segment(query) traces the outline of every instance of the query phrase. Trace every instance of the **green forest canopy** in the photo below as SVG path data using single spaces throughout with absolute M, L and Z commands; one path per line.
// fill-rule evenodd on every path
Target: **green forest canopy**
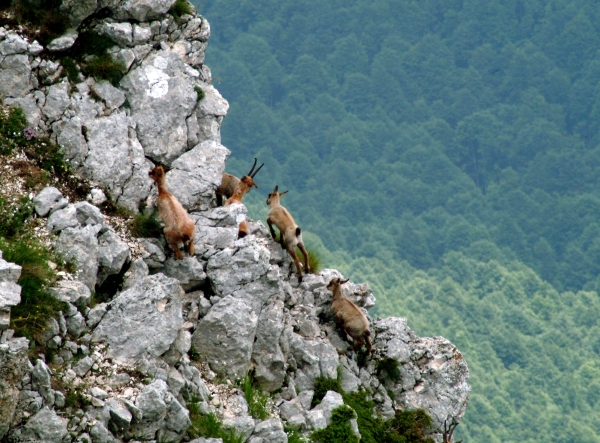
M 324 264 L 338 267 L 355 281 L 369 281 L 378 297 L 377 314 L 405 316 L 418 334 L 444 335 L 459 346 L 469 364 L 473 389 L 471 407 L 455 434 L 469 442 L 542 442 L 600 442 L 600 419 L 593 412 L 600 402 L 600 330 L 598 326 L 600 255 L 600 11 L 591 0 L 552 1 L 410 0 L 241 1 L 207 0 L 199 8 L 213 28 L 206 59 L 219 90 L 232 106 L 222 126 L 223 143 L 232 150 L 228 172 L 245 174 L 255 156 L 267 164 L 256 180 L 261 188 L 246 196 L 251 215 L 265 220 L 265 195 L 276 185 L 291 190 L 284 202 L 299 223 L 328 257 Z

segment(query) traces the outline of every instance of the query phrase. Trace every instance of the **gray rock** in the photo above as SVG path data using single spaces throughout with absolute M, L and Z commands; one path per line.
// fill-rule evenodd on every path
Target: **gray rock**
M 100 205 L 106 202 L 107 200 L 106 196 L 102 190 L 98 188 L 92 188 L 86 199 L 96 206 Z
M 60 443 L 68 433 L 67 428 L 67 420 L 58 416 L 55 412 L 47 407 L 43 407 L 40 411 L 35 414 L 26 424 L 20 437 L 22 441 L 38 441 L 46 443 Z
M 110 109 L 115 109 L 120 107 L 124 103 L 126 99 L 125 94 L 118 89 L 114 87 L 111 83 L 105 80 L 102 80 L 92 85 L 91 84 L 91 89 L 105 102 L 106 106 Z
M 74 29 L 70 29 L 67 33 L 60 37 L 54 39 L 47 45 L 47 49 L 51 52 L 59 52 L 64 51 L 72 47 L 77 39 L 78 33 Z
M 122 432 L 128 429 L 131 423 L 133 417 L 130 411 L 123 405 L 114 399 L 109 399 L 106 403 L 106 407 L 109 409 L 110 417 L 112 423 L 118 431 Z
M 433 419 L 435 429 L 441 432 L 445 422 L 460 422 L 465 412 L 469 400 L 470 388 L 468 384 L 468 369 L 465 361 L 454 345 L 442 337 L 428 338 L 419 338 L 408 328 L 406 320 L 392 317 L 374 322 L 373 329 L 377 332 L 375 346 L 385 357 L 398 361 L 400 366 L 401 379 L 396 381 L 387 379 L 382 380 L 386 388 L 394 394 L 396 404 L 402 408 L 421 408 L 427 411 Z
M 125 263 L 130 260 L 131 255 L 129 247 L 111 228 L 97 238 L 99 246 L 98 251 L 98 261 L 101 268 L 99 275 L 99 284 L 102 284 L 105 278 L 111 275 L 120 273 Z
M 146 43 L 150 41 L 152 37 L 152 31 L 150 27 L 144 23 L 138 24 L 133 24 L 133 43 L 136 45 L 140 45 Z
M 10 33 L 0 42 L 0 54 L 4 56 L 15 54 L 21 54 L 27 52 L 28 46 L 28 42 L 19 35 Z
M 77 211 L 74 205 L 69 205 L 63 209 L 59 210 L 53 212 L 48 219 L 47 225 L 49 230 L 53 233 L 57 233 L 69 227 L 79 227 L 79 221 L 77 217 Z
M 334 391 L 328 391 L 320 403 L 311 410 L 307 412 L 307 420 L 313 430 L 317 430 L 325 428 L 330 424 L 331 420 L 332 411 L 338 407 L 344 404 L 341 394 Z M 325 426 L 323 426 L 323 421 L 321 417 L 325 418 L 324 419 Z
M 319 339 L 306 339 L 294 333 L 291 333 L 289 339 L 290 350 L 299 367 L 309 380 L 309 386 L 300 385 L 300 380 L 296 379 L 296 381 L 301 390 L 308 388 L 310 389 L 312 385 L 312 381 L 319 376 L 323 376 L 329 378 L 337 378 L 337 367 L 339 363 L 339 357 L 336 349 L 327 340 Z
M 208 140 L 197 145 L 190 151 L 178 157 L 172 164 L 173 169 L 169 172 L 168 179 L 171 190 L 185 208 L 189 210 L 206 210 L 210 208 L 210 203 L 214 197 L 214 192 L 220 183 L 225 167 L 225 161 L 230 151 L 216 141 Z
M 20 107 L 23 111 L 27 120 L 29 126 L 36 129 L 39 125 L 41 116 L 41 112 L 38 103 L 38 101 L 35 96 L 40 96 L 45 97 L 41 91 L 36 91 L 36 93 L 30 93 L 24 97 L 12 98 L 6 98 L 4 101 L 5 105 L 12 106 L 16 106 Z
M 54 287 L 49 288 L 50 292 L 57 298 L 62 301 L 73 304 L 81 309 L 83 309 L 89 306 L 91 298 L 91 291 L 84 283 L 73 280 L 59 280 Z
M 4 99 L 8 97 L 21 97 L 27 94 L 32 89 L 31 76 L 32 78 L 31 67 L 28 56 L 23 54 L 7 55 L 0 63 L 0 98 Z
M 264 421 L 257 424 L 254 429 L 253 436 L 250 440 L 255 437 L 262 438 L 262 442 L 267 443 L 288 443 L 287 434 L 284 432 L 283 425 L 280 420 L 274 419 L 270 419 Z
M 98 28 L 98 32 L 110 38 L 120 46 L 125 46 L 133 44 L 133 29 L 131 23 L 125 22 L 121 23 L 103 22 Z
M 177 281 L 162 274 L 157 274 L 144 278 L 142 282 L 123 292 L 109 304 L 111 308 L 105 315 L 95 329 L 93 335 L 94 341 L 105 341 L 109 346 L 108 355 L 120 361 L 133 363 L 142 356 L 148 355 L 157 357 L 166 352 L 175 340 L 183 322 L 181 307 L 182 291 Z
M 283 312 L 283 302 L 277 299 L 273 304 L 265 307 L 262 311 L 260 315 L 256 332 L 256 337 L 252 352 L 252 357 L 255 367 L 254 378 L 262 389 L 268 392 L 282 387 L 285 376 L 285 361 L 283 353 L 279 345 L 279 340 L 284 327 Z
M 176 260 L 171 257 L 165 262 L 164 273 L 170 277 L 177 279 L 184 290 L 185 291 L 191 291 L 200 287 L 206 281 L 206 274 L 201 263 L 194 257 L 190 256 L 186 256 L 181 260 Z
M 163 50 L 156 53 L 151 53 L 142 63 L 139 67 L 133 69 L 121 80 L 121 88 L 125 91 L 131 106 L 131 116 L 135 120 L 137 135 L 144 149 L 145 155 L 156 161 L 169 165 L 172 161 L 188 149 L 187 138 L 186 118 L 192 113 L 196 104 L 196 96 L 194 90 L 194 79 L 187 74 L 186 65 L 180 56 L 174 52 L 167 50 Z
M 82 226 L 91 225 L 104 225 L 104 216 L 99 209 L 95 206 L 85 201 L 81 201 L 83 202 L 78 202 L 73 205 L 76 210 L 76 215 L 79 222 Z
M 90 436 L 92 439 L 93 443 L 111 443 L 115 441 L 114 437 L 112 435 L 104 425 L 102 422 L 98 422 L 92 426 L 89 432 Z
M 84 317 L 79 312 L 74 315 L 66 319 L 67 328 L 69 333 L 75 338 L 79 338 L 86 329 L 86 323 Z
M 60 7 L 60 11 L 68 15 L 72 27 L 77 28 L 83 20 L 95 12 L 98 5 L 96 0 L 62 0 Z
M 238 435 L 243 435 L 246 441 L 252 434 L 255 428 L 255 421 L 252 417 L 245 415 L 247 416 L 237 416 L 232 418 L 224 419 L 222 423 L 224 429 L 234 429 Z
M 250 365 L 250 359 L 258 317 L 247 304 L 240 300 L 228 295 L 215 305 L 199 323 L 197 328 L 192 337 L 192 346 L 210 366 L 212 370 L 218 373 L 226 374 L 234 379 L 244 377 Z
M 77 362 L 72 368 L 72 369 L 79 378 L 84 377 L 87 373 L 92 367 L 94 363 L 94 361 L 91 357 L 87 356 Z
M 145 277 L 149 275 L 149 270 L 148 266 L 142 258 L 138 258 L 132 262 L 131 266 L 125 274 L 125 281 L 122 290 L 124 291 L 130 288 L 139 282 L 141 282 Z
M 45 327 L 42 333 L 39 338 L 36 338 L 36 342 L 38 339 L 40 344 L 44 345 L 53 337 L 60 333 L 60 326 L 57 321 L 53 318 L 49 318 L 46 323 Z
M 128 19 L 133 19 L 140 22 L 144 22 L 163 17 L 166 12 L 171 8 L 175 1 L 176 0 L 121 0 L 117 2 L 109 2 L 105 0 L 104 2 L 113 10 L 113 16 L 117 19 L 125 20 Z
M 24 338 L 17 338 L 0 344 L 0 374 L 2 374 L 2 383 L 0 383 L 0 440 L 5 436 L 13 420 L 20 399 L 19 392 L 26 374 L 29 372 L 29 364 L 28 355 L 29 341 Z M 41 407 L 41 400 L 39 404 Z
M 179 330 L 176 339 L 171 346 L 168 351 L 164 356 L 165 361 L 171 365 L 175 365 L 184 354 L 187 354 L 191 347 L 191 334 L 189 331 Z
M 37 214 L 43 217 L 47 215 L 55 204 L 62 198 L 62 194 L 57 188 L 53 187 L 46 187 L 36 196 L 32 199 Z
M 107 303 L 101 303 L 96 306 L 89 311 L 87 315 L 87 323 L 90 328 L 94 328 L 100 321 L 106 313 L 108 305 Z
M 58 121 L 70 104 L 69 93 L 69 84 L 66 79 L 58 83 L 53 85 L 48 88 L 45 104 L 42 110 L 43 114 L 47 117 L 50 122 Z
M 92 290 L 94 291 L 97 279 L 98 260 L 97 256 L 98 252 L 98 241 L 96 236 L 100 228 L 99 224 L 95 226 L 87 226 L 80 228 L 74 228 L 70 227 L 63 230 L 60 234 L 56 243 L 56 251 L 66 260 L 73 260 L 77 268 L 77 277 Z
M 11 282 L 16 283 L 19 278 L 21 273 L 22 267 L 14 263 L 7 262 L 6 260 L 2 259 L 0 253 L 0 281 L 7 282 Z

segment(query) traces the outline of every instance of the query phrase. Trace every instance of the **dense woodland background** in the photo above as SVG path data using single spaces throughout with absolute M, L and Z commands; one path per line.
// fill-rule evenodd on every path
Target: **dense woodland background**
M 228 172 L 246 174 L 255 156 L 267 163 L 256 179 L 260 187 L 246 197 L 252 218 L 266 219 L 266 195 L 276 184 L 291 191 L 283 200 L 307 235 L 313 249 L 320 249 L 326 266 L 339 268 L 354 281 L 369 281 L 379 299 L 374 314 L 404 316 L 419 335 L 443 335 L 458 346 L 469 363 L 473 391 L 466 417 L 455 433 L 467 443 L 523 442 L 600 442 L 600 299 L 600 11 L 593 0 L 367 0 L 207 0 L 196 4 L 213 27 L 206 63 L 213 70 L 216 86 L 232 107 L 222 126 L 223 144 L 232 149 Z

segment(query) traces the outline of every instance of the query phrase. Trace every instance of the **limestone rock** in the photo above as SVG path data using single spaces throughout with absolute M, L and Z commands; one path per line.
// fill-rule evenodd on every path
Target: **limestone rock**
M 73 260 L 77 267 L 77 275 L 79 279 L 87 285 L 89 289 L 94 290 L 97 280 L 98 258 L 98 245 L 97 234 L 100 228 L 98 225 L 89 225 L 81 228 L 76 228 L 70 227 L 63 230 L 60 234 L 56 243 L 56 250 L 66 260 Z
M 0 440 L 5 436 L 12 422 L 19 400 L 19 391 L 22 386 L 23 380 L 29 371 L 29 364 L 28 355 L 29 341 L 24 338 L 18 338 L 4 343 L 0 343 L 0 374 L 2 374 L 2 383 L 0 383 Z
M 199 323 L 198 327 L 192 337 L 192 346 L 210 366 L 214 372 L 226 374 L 234 379 L 244 377 L 249 367 L 252 349 L 258 317 L 250 307 L 243 301 L 228 295 L 218 302 Z
M 43 407 L 39 412 L 32 417 L 26 424 L 20 437 L 21 441 L 38 441 L 46 443 L 61 443 L 64 437 L 68 435 L 67 426 L 67 420 L 58 416 L 55 412 L 47 407 Z
M 0 62 L 0 99 L 4 99 L 8 97 L 21 97 L 27 94 L 33 87 L 31 80 L 31 67 L 28 56 L 24 54 L 15 54 L 4 57 Z
M 84 283 L 77 281 L 61 280 L 56 282 L 54 287 L 49 288 L 50 292 L 58 299 L 77 306 L 82 309 L 89 306 L 91 298 L 91 291 Z
M 91 86 L 91 90 L 92 90 L 105 102 L 106 106 L 110 109 L 114 109 L 118 108 L 125 102 L 126 98 L 124 93 L 117 88 L 116 88 L 109 82 L 105 80 L 101 80 Z
M 38 215 L 43 217 L 47 215 L 55 204 L 62 198 L 62 194 L 57 188 L 49 186 L 45 188 L 36 196 L 32 200 L 34 204 L 35 209 Z
M 162 274 L 156 274 L 145 278 L 138 284 L 123 292 L 110 303 L 110 309 L 104 316 L 94 331 L 93 340 L 106 342 L 109 346 L 108 355 L 119 361 L 133 363 L 138 359 L 146 355 L 157 357 L 166 352 L 175 340 L 183 322 L 181 307 L 182 291 L 177 281 Z
M 283 302 L 277 299 L 273 304 L 264 308 L 260 315 L 256 332 L 256 337 L 252 352 L 252 357 L 255 367 L 254 377 L 258 384 L 264 391 L 269 392 L 281 388 L 285 377 L 285 361 L 284 356 L 279 345 L 279 340 L 284 327 L 283 314 Z
M 47 45 L 47 49 L 51 52 L 61 52 L 66 50 L 72 47 L 77 39 L 78 35 L 76 31 L 72 29 L 62 36 L 54 39 Z

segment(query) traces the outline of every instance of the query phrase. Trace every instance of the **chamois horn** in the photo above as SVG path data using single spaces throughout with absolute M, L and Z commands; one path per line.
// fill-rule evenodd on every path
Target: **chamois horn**
M 257 162 L 257 158 L 254 158 L 254 163 L 251 169 L 247 175 L 251 177 L 252 178 L 256 177 L 255 176 L 264 165 L 264 163 L 260 165 L 258 169 L 255 172 L 254 169 L 255 167 Z M 254 170 L 254 174 L 253 172 Z

